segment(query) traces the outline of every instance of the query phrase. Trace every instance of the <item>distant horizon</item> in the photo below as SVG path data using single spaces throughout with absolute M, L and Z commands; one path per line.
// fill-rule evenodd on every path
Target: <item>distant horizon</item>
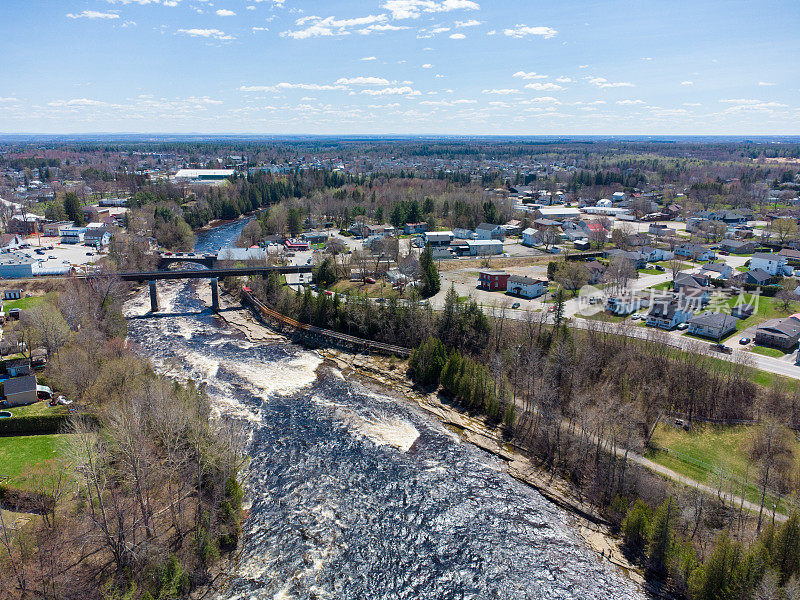
M 397 135 L 540 136 L 800 136 L 800 65 L 793 50 L 800 47 L 800 3 L 795 0 L 699 0 L 689 3 L 565 0 L 556 4 L 535 0 L 338 0 L 69 0 L 4 0 L 0 5 L 0 54 L 5 57 L 0 102 L 0 130 L 14 134 L 69 135 L 133 132 L 177 132 L 206 135 L 317 135 Z

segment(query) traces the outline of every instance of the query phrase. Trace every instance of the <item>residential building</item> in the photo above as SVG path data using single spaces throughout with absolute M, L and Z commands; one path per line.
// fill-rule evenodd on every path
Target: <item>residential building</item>
M 19 406 L 33 403 L 37 401 L 37 383 L 35 375 L 27 375 L 20 377 L 12 378 L 3 382 L 3 393 L 6 404 L 10 407 Z
M 5 370 L 9 377 L 17 377 L 32 374 L 31 361 L 26 358 L 19 358 L 17 359 L 12 359 L 5 361 L 4 366 L 5 366 Z
M 728 253 L 742 255 L 751 254 L 755 252 L 756 246 L 753 241 L 730 239 L 726 239 L 720 242 L 719 249 Z
M 693 296 L 698 296 L 706 302 L 710 299 L 712 288 L 710 284 L 710 278 L 706 275 L 695 274 L 684 272 L 679 272 L 676 276 L 673 285 L 674 290 L 680 294 Z
M 84 236 L 85 243 L 100 248 L 107 246 L 110 242 L 111 238 L 111 234 L 107 229 L 100 227 L 90 227 L 86 229 Z
M 12 250 L 19 249 L 22 244 L 24 243 L 22 237 L 17 234 L 8 233 L 6 234 L 0 234 L 0 249 L 5 250 Z
M 619 249 L 611 249 L 604 252 L 604 257 L 612 260 L 617 257 L 621 256 L 631 261 L 636 269 L 641 269 L 647 267 L 648 256 L 640 252 L 631 251 L 627 251 Z
M 191 182 L 195 183 L 204 182 L 216 182 L 225 180 L 235 174 L 235 169 L 179 169 L 172 179 L 179 182 Z
M 800 314 L 794 314 L 786 318 L 769 320 L 760 325 L 756 330 L 754 338 L 755 343 L 759 345 L 776 347 L 786 351 L 790 350 L 797 347 L 800 340 Z
M 690 258 L 697 261 L 707 261 L 715 258 L 715 253 L 710 249 L 698 244 L 690 243 L 684 243 L 675 249 L 674 254 L 678 256 L 682 256 Z
M 654 262 L 670 260 L 674 257 L 674 253 L 670 250 L 648 246 L 642 246 L 640 251 L 647 256 L 648 262 Z
M 428 229 L 428 224 L 425 222 L 420 222 L 416 223 L 406 223 L 403 228 L 404 234 L 408 235 L 419 234 L 425 233 Z
M 791 270 L 787 266 L 787 256 L 776 253 L 768 253 L 758 252 L 753 254 L 750 260 L 750 266 L 751 270 L 756 269 L 761 269 L 773 276 L 790 274 Z
M 506 290 L 510 274 L 501 270 L 481 270 L 479 273 L 479 283 L 478 287 L 483 290 L 489 291 Z
M 590 274 L 588 284 L 595 284 L 600 282 L 606 272 L 606 268 L 603 264 L 596 260 L 585 262 L 584 265 Z
M 512 275 L 507 280 L 506 289 L 507 293 L 526 298 L 535 298 L 544 294 L 547 288 L 547 281 L 524 276 Z
M 522 245 L 531 247 L 535 246 L 539 243 L 540 235 L 539 230 L 532 228 L 528 228 L 522 231 Z
M 772 279 L 772 275 L 760 268 L 752 269 L 746 273 L 743 274 L 743 282 L 747 284 L 763 286 L 768 285 L 770 280 Z
M 800 265 L 800 250 L 791 249 L 787 248 L 782 248 L 777 254 L 786 258 L 788 264 L 791 265 L 796 266 Z
M 503 241 L 505 239 L 506 233 L 502 225 L 492 224 L 483 222 L 476 229 L 477 238 L 480 240 L 499 240 Z
M 691 334 L 718 340 L 735 331 L 737 321 L 736 317 L 727 314 L 714 312 L 707 312 L 691 317 L 688 322 L 689 326 L 687 331 Z
M 647 316 L 647 325 L 669 330 L 673 329 L 679 324 L 688 321 L 692 316 L 692 311 L 682 305 L 684 304 L 675 298 L 665 298 L 663 299 L 655 300 Z
M 471 239 L 477 239 L 477 234 L 473 231 L 469 229 L 463 228 L 453 228 L 453 234 L 456 239 L 464 239 L 462 240 Z
M 733 273 L 733 268 L 729 265 L 725 263 L 707 263 L 702 265 L 699 270 L 700 274 L 707 276 L 714 279 L 728 279 Z

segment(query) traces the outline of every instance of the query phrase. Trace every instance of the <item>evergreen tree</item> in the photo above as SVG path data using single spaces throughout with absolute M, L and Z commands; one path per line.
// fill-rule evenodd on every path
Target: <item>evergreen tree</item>
M 625 544 L 632 550 L 638 554 L 644 551 L 648 538 L 652 517 L 652 511 L 648 505 L 641 500 L 637 500 L 629 510 L 622 523 L 621 529 Z
M 648 554 L 649 568 L 657 572 L 666 573 L 668 568 L 668 563 L 672 553 L 674 537 L 674 526 L 679 514 L 679 509 L 674 499 L 670 496 L 659 506 L 653 516 L 648 538 Z
M 438 271 L 434 262 L 430 245 L 427 245 L 420 256 L 421 280 L 421 294 L 425 299 L 434 295 L 440 290 L 440 280 Z
M 447 354 L 443 344 L 439 339 L 432 336 L 412 352 L 409 362 L 409 368 L 413 380 L 422 385 L 427 385 L 438 384 L 442 371 L 446 364 L 447 360 Z
M 69 192 L 65 195 L 63 204 L 64 206 L 64 210 L 68 218 L 77 226 L 81 226 L 85 224 L 85 220 L 82 208 L 82 203 L 76 194 L 72 192 Z

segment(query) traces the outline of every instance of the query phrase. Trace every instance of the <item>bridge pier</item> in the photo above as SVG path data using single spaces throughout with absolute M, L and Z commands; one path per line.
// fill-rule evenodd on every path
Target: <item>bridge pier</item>
M 158 297 L 155 280 L 151 280 L 147 283 L 149 284 L 150 298 L 151 308 L 151 312 L 156 313 L 160 310 Z
M 210 279 L 211 292 L 212 296 L 212 310 L 216 312 L 220 311 L 218 278 L 215 277 Z

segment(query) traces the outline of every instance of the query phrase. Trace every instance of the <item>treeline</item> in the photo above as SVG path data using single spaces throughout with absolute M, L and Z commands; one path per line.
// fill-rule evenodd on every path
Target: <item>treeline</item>
M 136 355 L 125 341 L 126 325 L 120 306 L 129 288 L 111 278 L 92 278 L 58 289 L 52 300 L 23 312 L 21 320 L 5 332 L 30 348 L 46 348 L 49 358 L 42 380 L 69 398 L 79 407 L 60 439 L 58 456 L 24 472 L 24 490 L 4 495 L 3 509 L 15 511 L 14 498 L 38 497 L 48 499 L 37 508 L 38 516 L 19 528 L 0 518 L 0 577 L 3 598 L 116 598 L 145 599 L 186 597 L 193 588 L 208 581 L 210 569 L 219 556 L 236 548 L 240 529 L 242 491 L 236 476 L 243 463 L 243 440 L 237 428 L 224 422 L 212 426 L 209 398 L 201 387 L 175 382 L 155 374 L 150 363 Z M 85 411 L 93 416 L 88 419 L 80 418 Z
M 435 314 L 428 303 L 420 301 L 420 297 L 413 289 L 406 301 L 391 298 L 380 304 L 364 296 L 345 294 L 337 294 L 330 296 L 325 293 L 313 293 L 308 286 L 302 294 L 283 285 L 279 275 L 272 274 L 266 278 L 251 278 L 250 285 L 256 297 L 277 311 L 300 321 L 353 336 L 410 348 L 415 348 L 432 335 L 448 338 L 461 332 L 465 333 L 454 341 L 454 347 L 464 351 L 477 352 L 488 340 L 490 328 L 486 317 L 474 301 L 458 303 L 454 293 L 447 295 L 451 299 L 448 310 L 440 316 Z

